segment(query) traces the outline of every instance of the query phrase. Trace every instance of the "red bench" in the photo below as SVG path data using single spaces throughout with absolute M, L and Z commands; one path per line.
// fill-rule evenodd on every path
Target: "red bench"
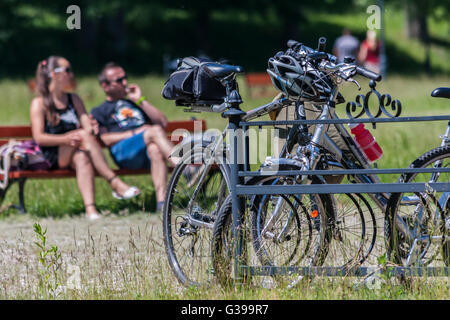
M 67 178 L 76 176 L 74 170 L 66 169 L 58 169 L 54 170 L 24 170 L 10 171 L 8 176 L 9 180 L 9 183 L 5 190 L 0 189 L 0 204 L 2 203 L 10 186 L 15 182 L 18 182 L 19 186 L 19 205 L 11 205 L 11 207 L 18 209 L 20 213 L 25 213 L 24 192 L 25 183 L 29 178 L 38 179 Z M 32 138 L 31 126 L 0 126 L 0 146 L 8 143 L 10 139 L 14 139 L 18 141 L 28 140 Z M 190 132 L 194 132 L 195 127 L 194 120 L 190 120 L 186 121 L 170 121 L 165 129 L 167 133 L 170 140 L 171 138 L 171 133 L 177 129 L 184 129 Z M 123 169 L 115 169 L 114 172 L 118 175 L 130 175 L 149 174 L 148 169 L 139 169 L 135 170 Z M 201 130 L 206 131 L 206 121 L 201 119 Z M 182 138 L 179 138 L 178 141 L 172 141 L 176 144 L 180 142 Z M 173 168 L 169 168 L 170 172 Z M 196 127 L 199 127 L 198 122 Z M 1 174 L 0 178 L 3 179 Z
M 265 96 L 274 95 L 274 94 L 273 90 L 267 90 L 270 86 L 270 88 L 273 88 L 272 82 L 269 75 L 266 73 L 249 73 L 245 75 L 245 80 L 247 87 L 248 88 L 250 97 L 256 96 L 255 93 L 259 93 L 260 96 Z M 259 89 L 257 91 L 253 90 L 255 89 Z

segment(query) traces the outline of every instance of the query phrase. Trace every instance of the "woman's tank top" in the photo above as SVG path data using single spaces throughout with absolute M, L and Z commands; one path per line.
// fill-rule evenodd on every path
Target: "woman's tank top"
M 56 108 L 56 110 L 59 114 L 60 122 L 55 126 L 51 126 L 47 119 L 45 119 L 45 123 L 44 132 L 51 134 L 62 134 L 74 130 L 78 129 L 80 126 L 79 120 L 75 110 L 71 94 L 68 94 L 68 104 L 66 108 L 61 110 Z
M 75 110 L 71 94 L 68 94 L 68 104 L 66 108 L 62 110 L 56 110 L 59 114 L 60 119 L 59 123 L 55 126 L 51 126 L 46 118 L 45 121 L 44 132 L 51 134 L 62 134 L 79 128 L 80 126 L 78 117 Z M 40 146 L 45 158 L 51 163 L 51 169 L 56 169 L 58 166 L 58 146 Z

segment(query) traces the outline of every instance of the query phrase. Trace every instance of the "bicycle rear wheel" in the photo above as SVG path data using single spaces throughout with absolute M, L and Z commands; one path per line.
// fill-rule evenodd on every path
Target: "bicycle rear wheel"
M 313 195 L 259 195 L 254 197 L 251 202 L 251 227 L 253 246 L 261 264 L 268 266 L 317 266 L 323 263 L 328 251 L 329 236 L 327 226 L 328 216 L 332 208 L 330 195 Z M 268 185 L 283 184 L 295 184 L 292 178 L 266 178 L 261 179 L 259 183 Z M 273 213 L 278 211 L 278 217 L 273 217 Z
M 449 202 L 450 192 L 433 192 L 401 193 L 393 193 L 390 197 L 387 207 L 385 226 L 388 256 L 394 263 L 404 265 L 412 265 L 416 264 L 440 266 L 444 263 L 447 267 L 450 261 L 449 240 L 449 228 L 445 226 L 449 219 Z M 409 168 L 448 168 L 450 164 L 450 146 L 444 146 L 432 150 L 422 155 L 411 164 Z M 449 183 L 450 173 L 416 173 L 404 174 L 401 179 L 404 183 L 417 182 L 440 182 Z
M 328 254 L 323 266 L 341 267 L 346 270 L 359 266 L 367 259 L 375 245 L 377 233 L 376 221 L 374 213 L 370 205 L 364 197 L 360 194 L 334 194 L 335 216 L 331 228 L 332 238 L 329 245 Z
M 330 195 L 307 195 L 303 202 L 297 201 L 297 207 L 294 203 L 294 196 L 282 195 L 255 195 L 250 200 L 250 221 L 244 219 L 243 226 L 244 237 L 252 236 L 251 243 L 247 237 L 242 252 L 245 261 L 252 263 L 258 263 L 265 267 L 277 266 L 286 267 L 292 266 L 301 267 L 320 266 L 326 257 L 330 234 L 327 222 L 332 215 L 332 205 Z M 222 286 L 226 286 L 234 282 L 234 261 L 235 243 L 233 233 L 231 196 L 229 196 L 220 209 L 214 226 L 212 244 L 212 258 L 214 270 L 217 280 Z M 262 232 L 263 227 L 270 218 L 273 204 L 278 202 L 281 207 L 281 213 L 277 220 L 263 236 Z M 270 177 L 258 177 L 246 183 L 253 185 L 270 184 L 277 183 L 278 178 Z M 310 219 L 307 214 L 316 209 L 317 215 Z M 257 255 L 256 261 L 252 260 L 254 255 Z
M 184 157 L 181 163 L 175 168 L 168 185 L 163 216 L 163 225 L 164 241 L 170 266 L 180 283 L 186 286 L 196 286 L 208 284 L 213 278 L 213 271 L 211 263 L 211 238 L 213 225 L 218 211 L 229 192 L 229 180 L 228 167 L 221 164 L 214 164 L 205 178 L 201 180 L 201 175 L 205 168 L 204 150 L 199 152 L 194 152 Z M 196 177 L 192 177 L 192 172 L 196 173 Z

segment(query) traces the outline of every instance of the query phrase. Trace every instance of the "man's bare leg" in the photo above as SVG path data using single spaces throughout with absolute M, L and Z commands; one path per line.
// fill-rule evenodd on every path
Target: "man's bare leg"
M 167 174 L 168 170 L 167 169 L 166 160 L 162 152 L 158 146 L 154 143 L 150 143 L 147 147 L 147 152 L 151 161 L 151 174 L 153 182 L 155 189 L 157 203 L 164 202 L 165 198 L 167 179 Z
M 170 162 L 172 166 L 176 166 L 178 163 L 177 159 L 169 158 L 172 151 L 173 151 L 174 145 L 167 137 L 166 133 L 162 127 L 158 125 L 154 125 L 146 129 L 144 133 L 144 140 L 146 145 L 148 146 L 151 144 L 156 144 L 164 157 L 166 159 Z

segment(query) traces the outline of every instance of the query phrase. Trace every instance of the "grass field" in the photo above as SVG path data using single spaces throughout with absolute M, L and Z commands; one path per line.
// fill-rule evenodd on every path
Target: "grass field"
M 440 144 L 439 136 L 445 132 L 446 122 L 386 124 L 379 124 L 376 130 L 371 130 L 383 150 L 383 156 L 378 163 L 380 168 L 399 168 L 407 166 L 422 153 Z M 413 78 L 393 76 L 380 84 L 378 90 L 382 93 L 387 93 L 402 102 L 402 116 L 437 115 L 448 115 L 448 102 L 444 99 L 431 98 L 430 93 L 434 88 L 448 85 L 450 79 L 446 77 L 431 78 L 424 76 Z M 37 216 L 47 216 L 78 215 L 83 209 L 81 196 L 71 191 L 76 189 L 75 179 L 61 179 L 46 181 L 27 181 L 25 200 L 30 213 Z M 143 78 L 132 78 L 131 81 L 138 83 L 149 100 L 166 114 L 169 120 L 189 119 L 192 115 L 200 119 L 206 119 L 208 128 L 223 130 L 227 122 L 216 113 L 187 113 L 170 101 L 163 99 L 161 95 L 161 89 L 165 81 L 162 77 L 148 76 Z M 0 124 L 29 124 L 29 105 L 33 96 L 25 82 L 15 81 L 1 81 L 0 88 L 2 117 Z M 154 211 L 154 198 L 152 182 L 146 176 L 124 177 L 130 183 L 137 184 L 144 192 L 143 196 L 126 204 L 112 199 L 109 187 L 103 179 L 97 179 L 97 202 L 100 209 L 115 212 L 128 209 L 132 212 L 139 210 L 146 211 Z M 78 92 L 89 110 L 103 101 L 104 95 L 94 78 L 83 78 L 79 80 Z M 245 84 L 241 81 L 240 87 L 244 100 L 243 109 L 247 110 L 271 101 L 270 97 L 249 100 Z M 343 94 L 347 101 L 352 101 L 358 93 L 365 94 L 369 88 L 366 83 L 362 81 L 362 91 L 358 92 L 355 86 L 347 83 L 343 89 Z M 9 192 L 4 204 L 17 201 L 17 189 L 15 185 Z M 397 176 L 382 176 L 383 182 L 394 182 Z M 337 106 L 338 113 L 344 113 L 345 103 Z
M 401 284 L 394 278 L 385 280 L 379 289 L 369 289 L 362 286 L 357 278 L 332 279 L 320 278 L 302 282 L 295 288 L 289 290 L 281 284 L 274 290 L 257 286 L 249 288 L 224 290 L 217 286 L 199 289 L 185 289 L 179 286 L 169 269 L 162 239 L 161 215 L 154 213 L 154 198 L 153 186 L 148 176 L 124 177 L 127 182 L 137 185 L 145 192 L 135 200 L 122 202 L 112 198 L 110 189 L 102 178 L 96 180 L 98 208 L 104 212 L 105 218 L 92 224 L 83 219 L 83 204 L 74 179 L 44 180 L 34 180 L 27 182 L 25 199 L 29 215 L 18 216 L 14 210 L 3 210 L 0 217 L 0 264 L 2 272 L 0 284 L 0 298 L 13 299 L 65 298 L 70 299 L 448 299 L 450 291 L 448 278 L 415 279 L 409 287 Z M 377 165 L 381 168 L 404 168 L 422 153 L 440 144 L 439 136 L 443 134 L 447 124 L 443 122 L 423 123 L 379 124 L 376 130 L 371 130 L 385 153 Z M 421 76 L 414 78 L 391 75 L 377 89 L 382 93 L 388 93 L 402 102 L 404 116 L 435 115 L 448 115 L 448 100 L 431 98 L 430 93 L 436 87 L 449 85 L 450 78 Z M 0 90 L 2 115 L 0 125 L 29 123 L 29 106 L 32 95 L 24 81 L 0 81 Z M 150 75 L 142 78 L 131 78 L 131 82 L 137 82 L 150 101 L 165 112 L 169 120 L 186 119 L 193 116 L 207 120 L 208 128 L 224 129 L 227 121 L 216 114 L 189 114 L 160 96 L 164 78 Z M 48 228 L 47 243 L 57 245 L 61 256 L 57 273 L 51 273 L 51 268 L 45 269 L 38 259 L 40 250 L 37 246 L 32 224 L 36 221 Z M 78 92 L 83 99 L 88 110 L 101 103 L 104 97 L 94 77 L 80 78 Z M 249 99 L 245 84 L 241 81 L 240 86 L 244 101 L 244 110 L 269 102 L 272 98 Z M 57 274 L 60 285 L 55 292 L 43 291 L 42 274 L 52 274 L 51 279 Z M 352 85 L 346 85 L 342 91 L 346 100 L 351 101 L 357 93 L 364 93 L 369 89 L 364 81 L 362 92 L 358 92 Z M 13 186 L 3 204 L 3 208 L 9 204 L 17 202 L 17 186 Z M 395 182 L 397 176 L 385 176 L 383 182 Z M 79 273 L 79 282 L 72 282 Z

